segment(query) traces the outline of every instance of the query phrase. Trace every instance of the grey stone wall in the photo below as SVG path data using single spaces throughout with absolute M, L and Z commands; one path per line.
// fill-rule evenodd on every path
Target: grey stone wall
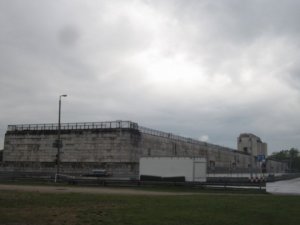
M 288 170 L 288 165 L 287 163 L 283 163 L 278 161 L 271 160 L 267 160 L 266 166 L 266 170 L 270 173 L 281 173 L 287 170 Z
M 208 173 L 243 173 L 250 172 L 252 164 L 252 171 L 257 172 L 261 171 L 261 165 L 253 158 L 248 154 L 224 147 L 202 142 L 192 141 L 185 139 L 178 140 L 173 138 L 145 133 L 134 127 L 135 128 L 87 129 L 66 129 L 61 131 L 61 137 L 63 144 L 61 151 L 61 171 L 65 173 L 72 173 L 74 174 L 87 173 L 94 169 L 99 168 L 106 169 L 116 177 L 130 177 L 135 178 L 138 176 L 139 158 L 142 156 L 174 156 L 203 157 L 207 159 L 207 169 Z M 52 146 L 57 137 L 57 130 L 14 130 L 6 132 L 5 139 L 3 157 L 4 162 L 2 167 L 11 170 L 49 172 L 55 172 L 55 162 L 57 149 Z M 276 172 L 285 170 L 284 166 L 278 162 L 270 162 L 268 169 L 272 169 L 276 168 Z
M 137 147 L 141 134 L 133 129 L 107 129 L 103 130 L 97 129 L 91 130 L 64 130 L 60 133 L 63 145 L 60 156 L 61 160 L 61 171 L 68 173 L 87 173 L 94 169 L 106 169 L 115 176 L 136 176 L 138 173 L 138 164 L 139 156 Z M 19 131 L 7 132 L 5 138 L 3 160 L 9 168 L 14 168 L 17 170 L 33 170 L 43 172 L 51 172 L 55 171 L 55 161 L 57 152 L 57 148 L 53 147 L 53 144 L 57 138 L 57 131 Z
M 61 149 L 61 161 L 68 162 L 131 162 L 136 159 L 136 149 L 133 147 L 131 137 L 133 130 L 109 129 L 103 130 L 65 130 L 61 132 L 61 137 L 63 145 Z M 8 132 L 5 137 L 4 153 L 3 157 L 5 162 L 6 161 L 37 162 L 54 162 L 56 157 L 57 149 L 53 145 L 57 137 L 56 132 L 54 131 L 15 131 L 13 132 Z
M 205 143 L 201 144 L 189 143 L 186 142 L 173 140 L 168 138 L 155 136 L 147 134 L 142 134 L 142 138 L 140 146 L 142 152 L 142 156 L 176 156 L 203 157 L 207 159 L 207 166 L 208 172 L 220 173 L 237 172 L 249 172 L 251 164 L 251 156 L 243 153 L 219 146 L 209 144 Z M 254 171 L 259 171 L 261 167 L 258 163 L 256 163 L 253 157 L 253 167 Z

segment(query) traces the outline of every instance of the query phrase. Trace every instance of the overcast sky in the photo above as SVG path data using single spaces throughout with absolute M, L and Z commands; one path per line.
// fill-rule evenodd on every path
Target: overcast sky
M 2 148 L 4 135 L 8 124 L 37 123 L 48 123 L 57 122 L 58 112 L 58 95 L 68 94 L 67 98 L 62 99 L 62 122 L 96 122 L 114 120 L 130 120 L 144 126 L 225 146 L 235 148 L 238 135 L 243 132 L 254 133 L 268 143 L 269 152 L 300 146 L 300 0 L 171 0 L 167 1 L 95 0 L 84 1 L 74 0 L 0 0 L 0 96 L 0 149 Z

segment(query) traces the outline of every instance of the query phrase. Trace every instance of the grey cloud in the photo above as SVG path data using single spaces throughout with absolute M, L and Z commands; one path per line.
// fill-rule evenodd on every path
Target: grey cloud
M 80 37 L 79 32 L 76 28 L 76 27 L 69 25 L 67 25 L 63 27 L 59 30 L 58 37 L 60 43 L 61 41 L 61 44 L 66 46 L 68 46 L 66 47 L 75 45 L 77 41 Z
M 222 36 L 215 36 L 214 38 L 219 39 L 228 38 L 229 41 L 235 42 L 239 39 L 244 42 L 246 40 L 256 38 L 261 35 L 265 35 L 271 32 L 274 34 L 293 35 L 299 33 L 300 27 L 298 21 L 300 17 L 298 11 L 300 7 L 300 3 L 296 0 L 280 1 L 274 1 L 270 0 L 264 1 L 255 1 L 251 0 L 243 1 L 236 0 L 214 1 L 205 0 L 203 1 L 189 1 L 189 4 L 182 1 L 168 1 L 168 3 L 162 3 L 168 5 L 164 9 L 175 14 L 178 20 L 189 21 L 193 23 L 196 21 L 206 26 L 207 31 L 212 31 Z
M 300 89 L 300 66 L 295 62 L 287 72 L 288 73 L 288 77 L 286 79 L 288 83 L 289 81 L 289 84 L 297 90 L 299 91 Z M 300 60 L 300 56 L 299 54 L 299 58 Z
M 297 65 L 299 58 L 299 5 L 298 1 L 176 1 L 99 1 L 82 3 L 82 1 L 25 1 L 0 1 L 0 23 L 2 30 L 0 37 L 0 65 L 1 97 L 0 104 L 2 111 L 0 118 L 2 137 L 7 123 L 40 123 L 57 121 L 57 99 L 59 94 L 67 93 L 69 96 L 63 100 L 63 121 L 67 122 L 130 119 L 146 126 L 195 138 L 205 135 L 209 136 L 209 142 L 234 147 L 239 132 L 250 131 L 257 134 L 270 143 L 270 149 L 278 150 L 289 145 L 299 147 L 299 69 Z

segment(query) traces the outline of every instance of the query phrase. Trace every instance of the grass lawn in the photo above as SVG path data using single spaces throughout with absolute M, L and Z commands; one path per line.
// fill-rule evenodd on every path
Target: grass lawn
M 51 193 L 37 193 L 9 191 L 0 191 L 0 224 L 10 225 L 25 225 L 29 224 L 34 225 L 55 224 L 59 225 L 68 224 L 78 224 L 91 225 L 102 224 L 123 225 L 121 224 L 133 225 L 137 224 L 158 225 L 162 224 L 169 225 L 219 224 L 224 225 L 255 225 L 265 224 L 272 225 L 280 225 L 299 224 L 300 220 L 300 196 L 278 196 L 259 194 L 261 195 L 245 195 L 209 194 L 182 196 L 147 196 L 107 195 L 64 193 L 55 194 Z

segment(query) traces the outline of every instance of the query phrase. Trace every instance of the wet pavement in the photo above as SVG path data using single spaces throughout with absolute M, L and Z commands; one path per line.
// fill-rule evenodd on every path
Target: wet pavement
M 300 178 L 296 178 L 296 179 L 280 181 L 268 183 L 266 184 L 266 188 L 267 192 L 274 194 L 287 194 L 300 195 Z

